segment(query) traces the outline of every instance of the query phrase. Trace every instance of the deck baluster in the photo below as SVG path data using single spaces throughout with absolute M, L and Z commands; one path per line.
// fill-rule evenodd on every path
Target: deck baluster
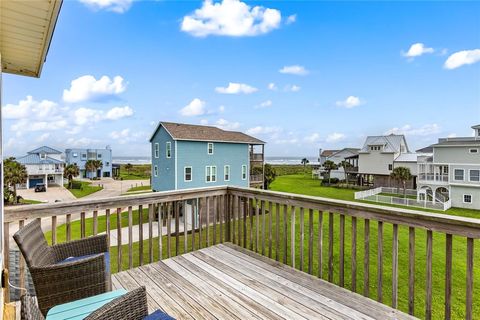
M 357 219 L 356 217 L 352 217 L 351 222 L 351 227 L 352 231 L 351 238 L 351 291 L 356 292 L 357 288 Z
M 122 269 L 122 222 L 121 224 L 122 219 L 121 208 L 117 208 L 116 217 L 117 215 L 117 270 L 119 273 Z
M 51 235 L 52 239 L 51 240 L 51 244 L 54 245 L 56 244 L 57 236 L 57 216 L 52 216 L 51 219 Z
M 302 206 L 300 209 L 300 244 L 299 248 L 300 260 L 300 271 L 303 271 L 304 259 L 304 214 L 304 209 Z
M 393 224 L 392 257 L 392 307 L 394 308 L 398 308 L 398 226 L 397 224 Z
M 409 227 L 409 268 L 408 301 L 408 312 L 410 315 L 414 315 L 414 304 L 415 296 L 414 298 L 415 290 L 415 227 Z
M 143 258 L 144 247 L 143 246 L 143 205 L 139 205 L 138 208 L 138 222 L 139 242 L 139 265 L 142 266 L 144 261 Z
M 467 262 L 466 275 L 467 273 L 466 280 L 466 320 L 471 320 L 473 316 L 473 270 L 474 248 L 474 238 L 467 238 Z
M 377 301 L 381 303 L 382 303 L 383 299 L 383 244 L 383 223 L 382 221 L 378 221 L 378 230 L 377 251 Z
M 309 231 L 308 250 L 308 273 L 312 275 L 313 269 L 313 209 L 309 209 Z
M 344 253 L 345 247 L 345 215 L 341 214 L 340 217 L 340 240 L 339 247 L 340 245 L 339 252 L 339 285 L 344 288 L 344 263 L 345 257 Z
M 364 221 L 364 292 L 364 296 L 369 297 L 370 290 L 369 286 L 370 286 L 369 276 L 370 268 L 369 269 L 370 263 L 369 259 L 370 253 L 369 255 L 370 247 L 370 220 L 366 219 Z
M 431 230 L 427 230 L 427 243 L 426 250 L 427 248 L 426 259 L 426 287 L 425 310 L 425 318 L 428 320 L 432 319 L 432 252 L 433 238 L 433 234 Z
M 322 210 L 318 210 L 318 276 L 319 278 L 323 278 L 323 212 Z
M 329 233 L 328 254 L 328 280 L 329 282 L 333 282 L 333 270 L 334 264 L 333 260 L 334 234 L 334 216 L 332 212 L 329 212 Z

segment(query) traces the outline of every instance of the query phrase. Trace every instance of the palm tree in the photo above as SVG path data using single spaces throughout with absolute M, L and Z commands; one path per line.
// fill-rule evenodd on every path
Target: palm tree
M 326 160 L 323 165 L 324 169 L 327 171 L 328 175 L 328 183 L 330 186 L 330 180 L 331 182 L 330 175 L 332 170 L 334 170 L 338 169 L 338 166 L 334 162 L 330 160 Z
M 347 173 L 348 168 L 352 167 L 352 166 L 348 161 L 344 160 L 340 163 L 340 167 L 343 167 L 345 176 L 345 180 L 347 184 L 349 183 L 348 178 L 348 171 Z
M 306 166 L 309 162 L 310 161 L 306 158 L 303 158 L 301 161 L 301 163 L 304 167 L 304 173 L 306 169 Z
M 403 167 L 395 167 L 390 175 L 394 180 L 398 181 L 403 185 L 404 197 L 406 197 L 406 184 L 412 177 L 412 175 L 409 168 Z
M 64 170 L 64 175 L 67 177 L 68 181 L 68 189 L 71 189 L 72 187 L 73 182 L 73 178 L 78 176 L 80 174 L 79 169 L 79 167 L 75 164 L 70 164 L 66 166 Z
M 4 160 L 4 183 L 7 188 L 13 188 L 13 198 L 14 196 L 13 203 L 16 204 L 17 202 L 17 185 L 22 184 L 27 182 L 28 174 L 25 166 L 14 160 L 16 159 L 12 157 Z
M 85 164 L 85 168 L 87 171 L 88 172 L 94 172 L 96 171 L 96 167 L 95 160 L 87 160 Z
M 127 163 L 125 166 L 126 171 L 127 169 L 127 173 L 128 175 L 130 174 L 130 170 L 134 167 L 133 166 L 131 163 Z

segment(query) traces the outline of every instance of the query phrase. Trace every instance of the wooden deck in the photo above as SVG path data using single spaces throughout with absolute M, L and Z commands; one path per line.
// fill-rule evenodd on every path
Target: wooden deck
M 147 287 L 149 310 L 161 309 L 177 319 L 388 319 L 413 319 L 412 317 L 367 298 L 344 289 L 234 245 L 227 243 L 218 245 L 151 264 L 118 273 L 113 275 L 113 285 L 115 289 L 124 288 L 129 290 L 143 285 Z

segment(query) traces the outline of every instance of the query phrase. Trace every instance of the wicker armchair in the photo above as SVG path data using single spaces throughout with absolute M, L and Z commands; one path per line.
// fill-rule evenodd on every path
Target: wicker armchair
M 51 307 L 106 292 L 111 290 L 111 285 L 108 248 L 106 235 L 102 235 L 55 245 L 49 246 L 41 229 L 40 220 L 35 220 L 17 232 L 13 237 L 22 253 L 31 274 L 41 312 L 45 316 Z
M 44 316 L 43 315 L 38 307 L 36 298 L 27 294 L 25 294 L 20 297 L 21 306 L 20 304 L 20 319 L 23 320 L 45 320 Z
M 145 287 L 139 287 L 111 301 L 95 311 L 85 318 L 85 320 L 104 320 L 115 319 L 142 320 L 148 315 L 147 296 Z

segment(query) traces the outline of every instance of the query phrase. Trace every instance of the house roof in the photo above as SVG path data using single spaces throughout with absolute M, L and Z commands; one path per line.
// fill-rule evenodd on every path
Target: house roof
M 340 151 L 341 150 L 330 150 L 326 149 L 328 150 L 323 150 L 321 154 L 320 155 L 320 156 L 327 157 L 331 156 L 331 155 Z
M 369 152 L 369 146 L 380 145 L 384 146 L 383 153 L 396 153 L 401 151 L 401 146 L 402 140 L 405 144 L 408 153 L 408 146 L 404 135 L 399 135 L 391 134 L 384 136 L 368 136 L 362 148 L 359 152 Z
M 164 127 L 171 137 L 175 140 L 198 141 L 224 142 L 248 144 L 265 144 L 265 142 L 241 132 L 223 130 L 219 128 L 211 126 L 207 126 L 164 122 L 160 122 L 150 139 L 151 142 L 158 129 L 162 126 Z
M 433 153 L 433 145 L 432 145 L 416 150 L 417 153 Z
M 61 0 L 56 1 L 46 0 L 38 0 L 34 1 L 0 1 L 0 51 L 2 55 L 2 72 L 34 77 L 39 77 L 46 58 L 55 27 L 62 3 Z
M 470 128 L 474 129 L 480 129 L 480 123 L 479 125 L 475 125 Z
M 419 156 L 423 154 L 411 153 L 402 153 L 393 161 L 398 162 L 417 162 L 418 155 Z
M 32 164 L 61 164 L 64 162 L 47 156 L 45 159 L 41 159 L 39 155 L 40 154 L 35 154 L 31 153 L 33 154 L 27 154 L 27 155 L 16 159 L 16 161 L 23 165 Z
M 26 153 L 31 154 L 37 154 L 41 153 L 50 154 L 61 154 L 62 152 L 60 151 L 47 146 L 44 146 L 37 148 Z
M 356 155 L 361 150 L 358 148 L 345 148 L 340 150 L 339 150 L 333 153 L 331 156 L 333 156 L 339 153 L 344 152 L 349 152 L 353 154 L 351 155 Z
M 480 139 L 475 139 L 474 137 L 471 137 L 467 138 L 454 138 L 440 139 L 438 143 L 431 146 L 434 147 L 438 147 L 457 146 L 468 146 L 472 145 L 476 146 L 480 145 Z

